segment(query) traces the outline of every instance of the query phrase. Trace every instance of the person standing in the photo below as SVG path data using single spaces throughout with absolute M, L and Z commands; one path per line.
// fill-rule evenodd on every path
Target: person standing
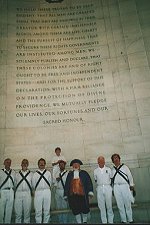
M 64 200 L 64 189 L 66 180 L 68 173 L 68 172 L 65 168 L 66 162 L 62 160 L 60 160 L 59 163 L 60 173 L 59 171 L 56 175 L 56 189 L 55 196 L 57 209 L 67 209 L 68 205 L 66 200 Z M 67 215 L 64 213 L 60 214 L 58 215 L 59 221 L 59 223 L 67 223 Z
M 23 159 L 21 163 L 21 165 L 22 169 L 17 173 L 16 172 L 15 181 L 15 205 L 14 203 L 15 209 L 16 218 L 15 222 L 18 223 L 30 223 L 31 204 L 32 189 L 32 185 L 31 183 L 33 174 L 28 169 L 28 167 L 29 163 L 27 159 Z M 24 214 L 24 218 L 23 216 Z
M 55 154 L 56 154 L 52 159 L 53 173 L 52 171 L 53 182 L 55 186 L 56 176 L 56 175 L 59 171 L 60 173 L 59 162 L 61 160 L 62 160 L 66 162 L 66 161 L 65 157 L 61 154 L 61 148 L 60 147 L 56 147 L 55 150 Z
M 133 178 L 131 173 L 129 169 L 126 165 L 122 164 L 121 165 L 120 159 L 121 161 L 120 155 L 115 153 L 111 157 L 113 164 L 114 162 L 114 166 L 112 169 L 112 184 L 114 192 L 114 195 L 117 203 L 117 207 L 118 207 L 121 219 L 121 222 L 124 223 L 128 222 L 131 223 L 133 222 L 133 218 L 132 213 L 131 203 L 134 202 L 134 199 L 131 193 L 131 190 L 134 191 L 134 187 Z
M 14 196 L 14 187 L 15 171 L 11 169 L 11 160 L 12 159 L 8 158 L 4 160 L 4 169 L 0 170 L 0 193 L 1 211 L 1 217 L 2 223 L 11 223 L 12 212 L 13 208 Z
M 38 165 L 39 169 L 33 174 L 33 177 L 32 182 L 35 193 L 34 194 L 34 201 L 35 213 L 35 217 L 36 223 L 48 223 L 50 218 L 50 214 L 51 196 L 51 188 L 52 180 L 50 171 L 46 170 L 46 163 L 45 159 L 42 158 L 38 160 Z M 42 214 L 43 216 L 43 222 L 42 219 Z M 43 214 L 42 212 L 43 209 Z
M 89 213 L 90 212 L 89 201 L 89 197 L 93 197 L 93 185 L 91 179 L 89 175 L 85 170 L 81 170 L 79 166 L 84 164 L 78 159 L 75 159 L 71 161 L 70 166 L 74 167 L 72 172 L 71 170 L 68 174 L 65 185 L 64 198 L 67 199 L 68 199 L 69 205 L 72 211 L 75 216 L 77 223 L 87 223 L 88 212 Z
M 111 170 L 110 168 L 105 166 L 105 159 L 103 156 L 99 156 L 97 160 L 99 166 L 94 171 L 94 178 L 97 184 L 97 196 L 98 206 L 100 210 L 102 223 L 113 223 L 114 213 L 113 215 L 112 204 L 112 196 L 111 177 Z

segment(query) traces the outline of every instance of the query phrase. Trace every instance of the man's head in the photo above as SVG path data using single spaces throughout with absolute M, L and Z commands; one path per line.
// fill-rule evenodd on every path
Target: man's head
M 45 159 L 42 158 L 38 160 L 38 166 L 40 170 L 44 170 L 46 165 L 46 163 Z
M 71 161 L 70 166 L 74 167 L 73 168 L 73 170 L 80 170 L 80 165 L 83 165 L 82 161 L 78 159 L 75 159 Z
M 119 166 L 120 164 L 120 159 L 121 159 L 119 154 L 116 153 L 112 155 L 111 158 L 111 159 L 115 166 Z
M 58 146 L 56 149 L 55 147 L 55 152 L 57 156 L 60 156 L 61 150 L 60 146 L 59 148 Z
M 4 165 L 6 170 L 10 170 L 11 164 L 11 159 L 10 158 L 6 158 L 4 161 Z
M 99 156 L 97 160 L 98 163 L 100 168 L 103 168 L 105 164 L 105 158 L 103 156 Z
M 72 168 L 73 166 L 73 170 L 80 170 L 80 164 L 78 163 L 73 163 Z
M 21 163 L 22 170 L 25 171 L 29 168 L 28 167 L 29 163 L 27 159 L 23 159 Z
M 62 172 L 65 168 L 66 164 L 66 162 L 62 160 L 61 160 L 59 162 L 59 167 Z

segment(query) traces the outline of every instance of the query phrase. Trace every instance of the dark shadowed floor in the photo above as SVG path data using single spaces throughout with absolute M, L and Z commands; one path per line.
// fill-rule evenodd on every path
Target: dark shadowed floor
M 136 203 L 132 205 L 133 211 L 134 222 L 137 224 L 140 223 L 138 224 L 150 223 L 150 203 Z M 51 211 L 51 217 L 50 224 L 57 224 L 59 223 L 58 218 L 58 213 L 66 213 L 68 216 L 68 222 L 69 224 L 74 223 L 76 223 L 75 219 L 70 210 L 69 210 L 61 212 L 62 211 Z M 97 224 L 101 223 L 100 215 L 99 210 L 97 207 L 91 207 L 91 212 L 89 216 L 88 223 L 91 224 Z M 116 206 L 113 206 L 114 214 L 114 223 L 119 223 L 121 222 L 120 219 L 117 207 Z M 32 212 L 31 217 L 31 223 L 35 223 L 34 214 L 34 212 Z M 13 214 L 12 223 L 16 222 L 15 221 L 15 216 L 13 212 Z

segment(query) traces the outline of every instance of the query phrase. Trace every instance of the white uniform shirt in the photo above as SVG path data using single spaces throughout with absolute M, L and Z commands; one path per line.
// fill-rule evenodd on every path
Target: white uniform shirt
M 64 156 L 63 155 L 57 156 L 57 155 L 53 157 L 52 162 L 53 163 L 55 163 L 59 161 L 60 160 L 62 160 L 66 162 L 66 160 Z M 53 167 L 53 177 L 55 180 L 56 176 L 56 173 L 60 171 L 59 166 L 59 164 L 55 165 Z
M 44 179 L 45 178 L 42 178 L 39 183 L 36 189 L 37 190 L 49 189 L 50 188 L 49 186 Z M 33 174 L 33 177 L 32 182 L 33 188 L 35 188 L 38 181 L 41 175 L 36 172 Z M 51 187 L 52 181 L 51 175 L 50 171 L 47 170 L 44 175 L 44 176 L 46 179 L 50 184 Z M 45 170 L 38 170 L 39 172 L 43 174 Z
M 29 191 L 30 189 L 26 181 L 24 179 L 20 184 L 17 189 L 17 191 Z M 15 181 L 15 188 L 17 185 L 20 181 L 21 180 L 23 179 L 19 172 L 17 174 L 16 172 Z M 31 187 L 32 187 L 32 182 L 31 184 L 32 180 L 33 174 L 31 171 L 26 178 L 28 181 Z M 22 171 L 21 172 L 23 175 L 24 177 L 29 171 L 30 170 L 24 171 L 20 170 Z
M 14 186 L 12 180 L 9 178 L 6 183 L 2 186 L 1 190 L 5 189 L 6 188 L 13 188 Z M 6 169 L 3 170 L 5 171 L 1 170 L 0 171 L 0 186 L 1 186 L 3 182 L 4 182 L 7 177 L 7 174 L 5 173 Z M 14 182 L 15 176 L 15 172 L 13 169 L 11 172 L 11 176 Z M 9 172 L 8 170 L 7 173 Z
M 110 168 L 105 166 L 102 168 L 101 169 L 98 165 L 98 169 L 97 167 L 94 171 L 94 178 L 96 182 L 97 180 L 97 184 L 98 186 L 105 185 L 109 185 L 111 182 L 111 178 L 110 180 L 111 176 L 111 170 Z
M 132 175 L 129 169 L 126 165 L 123 165 L 119 170 L 123 172 L 124 173 L 123 175 L 129 180 L 130 186 L 134 186 L 133 179 Z M 115 177 L 114 184 L 126 184 L 127 182 L 118 172 L 117 175 Z M 115 168 L 113 166 L 112 171 L 112 178 L 116 172 Z M 127 175 L 124 175 L 125 174 Z
M 68 174 L 68 171 L 64 170 L 63 172 L 59 173 L 56 174 L 56 178 L 60 177 L 59 176 L 59 174 L 63 175 L 62 178 L 62 180 L 65 186 L 66 179 Z M 64 190 L 61 180 L 60 181 L 56 181 L 56 188 L 59 189 Z M 65 173 L 63 176 L 64 171 Z

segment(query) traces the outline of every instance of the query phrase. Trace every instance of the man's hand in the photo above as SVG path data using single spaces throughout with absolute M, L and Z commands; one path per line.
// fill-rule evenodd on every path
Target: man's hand
M 90 199 L 92 199 L 94 195 L 94 193 L 93 192 L 89 192 L 88 195 Z
M 130 186 L 130 190 L 133 191 L 134 190 L 134 186 Z
M 134 198 L 136 196 L 136 192 L 134 186 L 130 186 L 130 190 L 132 191 L 133 195 Z
M 65 201 L 69 201 L 68 200 L 67 196 L 65 196 L 63 197 Z
M 57 177 L 56 180 L 58 183 L 60 181 L 60 177 Z

